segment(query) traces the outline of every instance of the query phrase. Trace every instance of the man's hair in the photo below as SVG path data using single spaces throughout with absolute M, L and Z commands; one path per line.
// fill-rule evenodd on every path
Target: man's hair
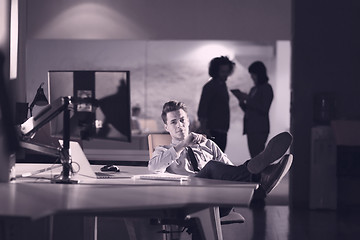
M 184 103 L 177 101 L 172 100 L 174 101 L 169 101 L 164 104 L 163 107 L 162 111 L 161 116 L 162 119 L 165 124 L 167 123 L 167 113 L 169 112 L 176 111 L 180 109 L 183 109 L 187 114 L 187 108 Z
M 249 73 L 257 75 L 258 79 L 258 84 L 260 84 L 260 85 L 268 82 L 269 80 L 268 76 L 267 75 L 267 71 L 266 67 L 263 62 L 259 61 L 255 61 L 250 65 L 248 69 Z
M 225 56 L 220 56 L 222 57 L 217 57 L 212 59 L 209 65 L 209 72 L 208 70 L 209 75 L 213 78 L 215 78 L 219 75 L 218 74 L 220 66 L 224 65 L 228 65 L 230 70 L 230 74 L 232 74 L 234 70 L 235 64 L 233 61 L 229 60 L 229 58 Z

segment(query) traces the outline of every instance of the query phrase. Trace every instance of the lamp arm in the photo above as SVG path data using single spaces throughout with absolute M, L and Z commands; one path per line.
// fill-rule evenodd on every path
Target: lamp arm
M 29 107 L 30 113 L 30 117 L 32 117 L 32 111 L 35 105 L 35 97 L 34 99 L 30 105 Z
M 23 141 L 19 141 L 20 145 L 22 148 L 31 150 L 39 153 L 46 154 L 46 155 L 60 158 L 61 156 L 61 148 L 57 148 L 52 146 L 45 145 L 37 143 L 32 143 Z
M 66 109 L 68 108 L 69 101 L 71 101 L 71 97 L 61 97 L 57 99 L 52 103 L 48 105 L 40 112 L 35 116 L 31 117 L 26 121 L 22 124 L 20 126 L 20 130 L 23 136 L 30 136 L 38 131 L 39 129 L 52 120 L 62 112 Z

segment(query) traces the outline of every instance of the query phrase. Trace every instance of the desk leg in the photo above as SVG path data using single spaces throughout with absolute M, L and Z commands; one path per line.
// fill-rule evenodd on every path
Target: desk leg
M 129 239 L 132 240 L 136 240 L 136 233 L 134 223 L 132 220 L 133 219 L 128 219 L 124 218 L 124 222 L 128 233 L 129 235 Z
M 83 240 L 98 240 L 98 221 L 99 217 L 97 216 L 91 216 L 89 217 L 84 217 L 83 222 L 84 225 Z M 135 227 L 133 221 L 130 219 L 124 218 L 125 227 L 126 227 L 128 235 L 129 235 L 129 240 L 136 240 L 136 236 Z
M 201 226 L 204 232 L 206 240 L 223 240 L 221 225 L 220 218 L 219 207 L 212 207 L 207 209 L 196 212 L 191 214 L 191 218 L 198 218 L 200 221 Z
M 97 240 L 97 236 L 98 236 L 97 232 L 97 228 L 98 218 L 97 216 L 89 216 L 91 217 L 85 216 L 83 219 L 83 239 L 86 240 Z

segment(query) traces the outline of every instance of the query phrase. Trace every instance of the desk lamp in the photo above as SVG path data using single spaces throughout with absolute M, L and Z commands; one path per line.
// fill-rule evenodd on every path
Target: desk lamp
M 45 106 L 49 104 L 49 103 L 44 93 L 44 91 L 42 87 L 44 84 L 45 83 L 41 83 L 33 100 L 29 107 L 30 113 L 30 117 L 32 117 L 32 111 L 34 106 Z
M 51 104 L 47 105 L 41 112 L 34 117 L 30 117 L 27 121 L 20 125 L 20 130 L 22 135 L 24 139 L 28 138 L 32 138 L 39 129 L 58 115 L 63 112 L 63 146 L 59 150 L 55 149 L 51 149 L 51 147 L 38 146 L 35 144 L 31 144 L 25 141 L 21 141 L 20 144 L 22 147 L 49 154 L 51 155 L 60 156 L 61 162 L 63 168 L 61 176 L 58 180 L 54 180 L 51 182 L 58 183 L 63 183 L 68 184 L 75 183 L 79 182 L 71 179 L 72 165 L 71 158 L 69 153 L 70 133 L 70 106 L 68 106 L 73 104 L 72 97 L 60 97 Z

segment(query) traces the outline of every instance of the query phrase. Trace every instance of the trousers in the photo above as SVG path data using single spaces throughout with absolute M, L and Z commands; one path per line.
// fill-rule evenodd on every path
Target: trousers
M 248 161 L 247 161 L 243 164 L 238 166 L 234 166 L 223 163 L 218 161 L 214 161 L 212 160 L 207 163 L 195 176 L 195 177 L 212 179 L 224 180 L 235 181 L 250 182 L 251 180 L 251 176 L 252 174 L 248 171 L 247 166 Z
M 248 161 L 241 165 L 237 166 L 228 165 L 221 162 L 211 160 L 207 163 L 204 168 L 201 169 L 195 176 L 195 177 L 211 179 L 224 180 L 235 181 L 250 182 L 252 179 L 252 174 L 248 171 L 247 166 Z M 220 217 L 228 215 L 232 209 L 232 208 L 219 207 Z
M 251 158 L 253 158 L 259 154 L 265 149 L 265 145 L 269 134 L 267 133 L 249 133 L 248 132 L 247 137 L 248 146 Z M 252 177 L 252 181 L 257 182 L 259 182 L 261 177 L 259 174 L 253 174 Z
M 269 134 L 267 133 L 253 133 L 249 134 L 248 132 L 247 137 L 248 146 L 250 154 L 250 155 L 252 158 L 256 156 L 260 153 L 265 149 L 265 145 Z

